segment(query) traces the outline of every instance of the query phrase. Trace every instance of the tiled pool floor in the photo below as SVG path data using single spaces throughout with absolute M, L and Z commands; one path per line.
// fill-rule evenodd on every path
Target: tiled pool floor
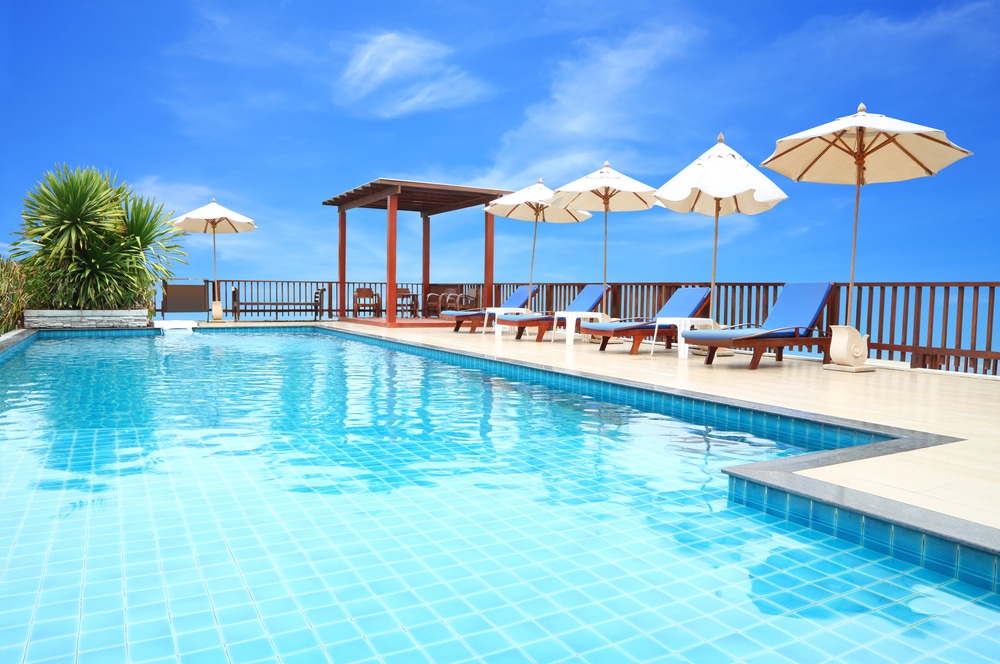
M 849 374 L 820 370 L 817 362 L 786 359 L 781 365 L 766 357 L 757 371 L 746 370 L 747 356 L 719 357 L 713 366 L 702 365 L 703 358 L 695 356 L 679 362 L 675 352 L 659 348 L 652 357 L 645 351 L 635 356 L 627 355 L 627 345 L 610 346 L 603 354 L 595 345 L 578 342 L 569 348 L 561 341 L 537 343 L 506 336 L 498 344 L 492 334 L 472 335 L 439 329 L 389 329 L 346 323 L 334 323 L 340 329 L 499 358 L 506 358 L 571 372 L 725 398 L 960 438 L 961 442 L 802 471 L 811 477 L 1000 530 L 1000 501 L 994 499 L 1000 491 L 1000 378 L 962 376 L 945 372 L 881 368 L 873 373 Z
M 457 459 L 455 441 L 430 437 L 419 444 L 361 447 L 353 463 L 334 453 L 344 442 L 333 434 L 214 427 L 193 430 L 180 426 L 171 431 L 93 429 L 32 434 L 16 455 L 4 448 L 2 570 L 0 578 L 0 661 L 242 661 L 313 662 L 802 661 L 991 661 L 1000 650 L 1000 601 L 995 594 L 728 502 L 726 481 L 706 463 L 704 443 L 677 457 L 645 449 L 563 445 L 561 436 L 527 454 L 496 439 L 496 450 L 473 446 Z M 693 486 L 647 486 L 655 458 L 662 464 L 681 463 Z M 77 472 L 68 474 L 36 462 L 38 450 L 50 450 Z

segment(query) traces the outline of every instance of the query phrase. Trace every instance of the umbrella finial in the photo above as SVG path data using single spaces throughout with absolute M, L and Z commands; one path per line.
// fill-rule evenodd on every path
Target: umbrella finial
M 724 143 L 725 141 L 724 136 L 722 132 L 720 132 L 717 138 L 717 142 L 720 143 Z
M 216 202 L 215 198 L 213 197 L 211 202 L 214 203 Z
M 866 107 L 864 103 L 860 103 L 858 107 L 858 112 L 861 113 L 866 112 Z
M 538 180 L 538 184 L 543 184 L 543 179 L 540 177 Z
M 610 166 L 609 161 L 605 161 L 604 164 L 604 168 L 609 168 Z

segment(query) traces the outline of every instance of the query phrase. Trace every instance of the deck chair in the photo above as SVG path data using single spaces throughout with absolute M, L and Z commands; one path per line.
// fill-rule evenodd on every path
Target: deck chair
M 556 328 L 560 325 L 566 326 L 567 318 L 572 318 L 574 322 L 566 330 L 567 334 L 574 334 L 577 318 L 570 316 L 556 316 L 554 312 L 540 314 L 536 313 L 527 313 L 498 315 L 495 324 L 512 326 L 517 328 L 516 338 L 520 340 L 526 328 L 531 327 L 537 328 L 536 341 L 542 341 L 546 331 Z M 562 311 L 569 313 L 586 313 L 595 311 L 609 290 L 611 286 L 599 284 L 592 284 L 584 287 L 569 305 Z
M 833 284 L 825 282 L 815 283 L 790 283 L 785 285 L 761 326 L 741 325 L 718 329 L 685 330 L 680 333 L 688 343 L 704 346 L 708 349 L 705 364 L 712 364 L 717 350 L 721 348 L 749 349 L 754 352 L 748 369 L 757 369 L 764 352 L 772 349 L 778 362 L 783 360 L 783 348 L 787 346 L 814 346 L 823 351 L 823 364 L 830 363 L 830 336 L 817 334 L 820 315 L 830 296 Z
M 375 317 L 380 317 L 382 313 L 381 296 L 371 288 L 365 287 L 360 287 L 355 290 L 353 305 L 353 313 L 354 317 L 359 317 L 362 312 L 369 313 Z
M 707 306 L 710 290 L 707 286 L 677 289 L 652 318 L 626 319 L 612 322 L 582 321 L 580 327 L 581 334 L 596 336 L 601 338 L 600 351 L 604 351 L 612 337 L 629 337 L 633 339 L 629 354 L 636 355 L 643 340 L 655 336 L 654 342 L 659 338 L 663 339 L 667 348 L 671 347 L 672 341 L 677 340 L 678 329 L 676 324 L 661 324 L 657 326 L 656 319 L 671 318 L 697 318 Z
M 495 307 L 472 311 L 459 309 L 442 311 L 439 315 L 453 317 L 455 321 L 454 331 L 458 333 L 463 323 L 468 322 L 470 326 L 470 333 L 474 333 L 480 326 L 486 327 L 493 318 L 498 314 L 522 311 L 526 312 L 531 311 L 528 307 L 530 300 L 538 291 L 538 285 L 533 285 L 529 291 L 529 286 L 524 285 L 518 287 L 507 300 Z

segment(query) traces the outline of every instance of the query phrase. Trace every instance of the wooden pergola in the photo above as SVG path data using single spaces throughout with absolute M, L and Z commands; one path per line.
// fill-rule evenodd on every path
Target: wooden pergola
M 323 205 L 336 206 L 339 214 L 338 243 L 338 315 L 343 318 L 346 314 L 346 230 L 348 210 L 359 208 L 383 209 L 387 211 L 386 284 L 386 325 L 396 326 L 396 303 L 397 211 L 417 211 L 422 219 L 422 284 L 424 293 L 428 292 L 430 281 L 430 217 L 475 206 L 483 206 L 494 199 L 512 192 L 508 190 L 386 179 L 381 178 L 323 201 Z M 483 306 L 491 306 L 494 280 L 494 219 L 492 214 L 485 212 L 484 249 Z

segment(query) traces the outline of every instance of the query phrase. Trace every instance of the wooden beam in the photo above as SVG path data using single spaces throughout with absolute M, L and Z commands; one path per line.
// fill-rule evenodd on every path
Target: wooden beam
M 480 205 L 486 205 L 500 196 L 488 195 L 490 196 L 484 196 L 479 199 L 469 199 L 459 202 L 421 211 L 424 216 L 434 216 L 445 213 Z
M 338 206 L 338 210 L 345 211 L 364 206 L 372 203 L 381 200 L 394 196 L 398 196 L 402 190 L 402 186 L 396 185 L 394 186 L 388 186 L 383 189 L 374 192 L 365 196 L 355 199 L 348 203 Z

